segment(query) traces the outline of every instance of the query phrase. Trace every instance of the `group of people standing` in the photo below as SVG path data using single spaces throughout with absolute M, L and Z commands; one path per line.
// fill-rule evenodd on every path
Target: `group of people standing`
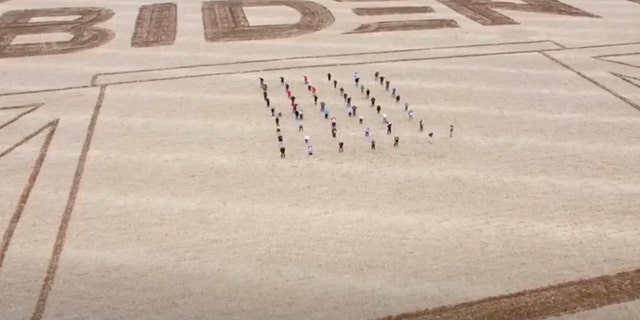
M 266 103 L 276 124 L 276 128 L 281 158 L 286 158 L 286 152 L 280 127 L 281 112 L 276 113 L 275 109 L 271 104 L 268 96 L 267 87 L 263 78 L 259 78 L 261 87 L 263 91 L 263 96 Z M 296 99 L 284 77 L 280 77 L 280 83 L 284 87 L 287 97 L 291 102 L 292 111 L 298 124 L 298 131 L 303 132 L 304 128 L 303 122 L 304 118 L 304 114 L 302 108 L 296 103 Z M 346 105 L 347 113 L 348 117 L 358 117 L 358 124 L 364 125 L 364 117 L 358 114 L 358 107 L 352 103 L 352 99 L 343 87 L 339 87 L 339 92 Z M 382 86 L 386 92 L 390 92 L 391 97 L 394 99 L 396 104 L 400 104 L 401 98 L 397 88 L 391 86 L 391 81 L 383 76 L 379 72 L 375 72 L 374 76 L 374 80 Z M 358 72 L 354 72 L 354 79 L 355 87 L 360 90 L 367 100 L 371 102 L 370 107 L 375 107 L 377 114 L 381 113 L 382 108 L 378 103 L 376 106 L 376 98 L 372 96 L 371 90 L 365 87 L 362 83 Z M 303 76 L 304 83 L 310 93 L 312 94 L 314 105 L 318 106 L 318 101 L 317 88 L 311 85 L 307 76 Z M 386 135 L 393 135 L 393 124 L 388 118 L 386 112 L 381 115 L 383 124 L 386 126 Z M 370 128 L 366 127 L 364 133 L 366 138 L 370 139 L 370 150 L 376 150 L 376 142 Z M 416 112 L 410 106 L 408 102 L 404 102 L 404 110 L 408 117 L 409 121 L 413 121 Z M 331 132 L 332 138 L 338 138 L 338 133 L 337 120 L 335 116 L 331 118 Z M 323 115 L 324 119 L 328 120 L 330 116 L 330 111 L 325 102 L 321 100 L 320 105 L 320 111 Z M 305 134 L 304 139 L 308 155 L 313 155 L 313 146 L 311 145 L 309 136 Z M 334 89 L 338 90 L 338 81 L 332 78 L 332 74 L 327 72 L 327 80 L 333 84 Z M 399 147 L 400 136 L 393 136 L 393 147 Z M 344 142 L 340 140 L 338 143 L 338 152 L 344 152 Z M 424 132 L 424 122 L 421 118 L 419 121 L 419 132 Z M 449 137 L 453 136 L 454 125 L 450 125 L 449 132 Z M 433 132 L 429 132 L 428 137 L 430 143 L 433 143 Z

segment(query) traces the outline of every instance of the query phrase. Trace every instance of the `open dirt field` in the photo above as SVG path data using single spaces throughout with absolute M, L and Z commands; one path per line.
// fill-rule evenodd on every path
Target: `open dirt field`
M 321 319 L 364 320 L 396 315 L 393 319 L 600 320 L 640 320 L 640 2 L 635 0 L 515 0 L 501 3 L 481 0 L 323 0 L 309 1 L 264 0 L 159 3 L 135 1 L 59 0 L 0 0 L 0 319 Z M 283 115 L 278 121 L 287 157 L 281 158 L 274 119 L 264 99 L 258 78 L 264 78 L 270 105 Z M 304 132 L 299 132 L 281 76 L 304 114 Z M 341 87 L 352 100 L 358 116 L 349 118 Z M 354 81 L 354 71 L 375 100 L 374 107 Z M 317 106 L 302 76 L 307 76 L 318 97 Z M 390 82 L 388 92 L 376 79 L 375 72 Z M 336 138 L 331 135 L 331 117 L 337 118 Z M 394 124 L 389 135 L 382 113 Z M 320 110 L 320 102 L 327 103 L 328 120 Z M 394 87 L 401 98 L 397 103 L 390 93 Z M 411 121 L 403 104 L 416 113 Z

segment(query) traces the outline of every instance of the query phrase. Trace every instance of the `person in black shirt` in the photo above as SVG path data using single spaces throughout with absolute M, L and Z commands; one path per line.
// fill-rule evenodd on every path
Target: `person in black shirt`
M 387 124 L 387 135 L 393 134 L 392 133 L 392 123 L 390 122 L 388 123 Z
M 393 147 L 398 147 L 399 143 L 399 137 L 397 136 L 395 136 L 394 139 Z
M 280 157 L 282 158 L 286 158 L 285 151 L 285 147 L 283 146 L 284 147 L 280 147 Z
M 381 108 L 380 104 L 379 106 L 378 104 L 376 108 L 378 114 L 380 114 Z
M 339 147 L 339 152 L 342 153 L 344 151 L 343 148 L 344 143 L 342 141 L 338 143 Z

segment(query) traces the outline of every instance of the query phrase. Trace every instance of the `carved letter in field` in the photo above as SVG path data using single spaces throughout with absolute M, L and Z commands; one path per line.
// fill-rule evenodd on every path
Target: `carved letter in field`
M 599 16 L 589 13 L 556 0 L 520 0 L 526 4 L 520 4 L 500 1 L 484 0 L 437 0 L 451 9 L 484 26 L 507 25 L 517 24 L 519 23 L 493 9 L 498 9 L 553 14 L 583 17 L 599 18 Z
M 380 32 L 418 30 L 422 30 L 448 28 L 458 28 L 459 26 L 456 21 L 449 19 L 424 19 L 422 20 L 409 20 L 387 21 L 383 21 L 367 23 L 363 23 L 357 28 L 351 31 L 344 33 L 347 34 L 373 33 Z M 355 8 L 351 10 L 357 15 L 364 16 L 389 15 L 425 13 L 431 13 L 435 11 L 432 8 L 427 6 L 414 7 L 404 6 L 399 6 L 395 7 L 371 7 Z
M 331 12 L 325 7 L 311 1 L 283 0 L 234 0 L 230 1 L 212 1 L 204 2 L 202 8 L 205 40 L 209 42 L 226 41 L 258 40 L 293 37 L 322 30 L 333 24 L 335 20 Z M 293 8 L 301 14 L 300 20 L 294 24 L 285 24 L 250 26 L 242 7 L 264 7 L 266 6 L 285 6 Z
M 167 45 L 171 45 L 175 42 L 177 30 L 177 5 L 174 3 L 158 3 L 160 4 L 144 5 L 140 8 L 131 42 L 132 47 L 150 47 Z
M 76 8 L 57 8 L 21 10 L 9 11 L 0 16 L 0 58 L 46 55 L 69 53 L 100 46 L 110 41 L 115 36 L 112 31 L 101 28 L 93 27 L 93 25 L 109 20 L 113 15 L 113 11 L 104 8 L 86 7 Z M 68 41 L 46 42 L 11 44 L 16 37 L 22 35 L 35 35 L 48 33 L 64 33 L 69 34 L 73 37 Z M 63 21 L 58 20 L 30 22 L 31 18 L 50 17 L 67 17 L 81 16 L 73 20 Z

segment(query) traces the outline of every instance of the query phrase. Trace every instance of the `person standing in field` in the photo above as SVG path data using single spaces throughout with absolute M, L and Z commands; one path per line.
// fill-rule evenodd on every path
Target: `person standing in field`
M 280 148 L 280 157 L 282 158 L 286 158 L 285 152 L 285 148 L 286 147 L 282 146 Z
M 423 132 L 424 130 L 424 123 L 422 119 L 421 119 L 419 123 L 419 132 Z
M 304 131 L 303 122 L 301 121 L 300 120 L 298 124 L 299 132 L 303 132 Z
M 390 81 L 388 80 L 386 81 L 385 82 L 385 91 L 389 91 Z
M 354 105 L 352 107 L 351 105 L 352 112 L 354 117 L 357 116 L 357 107 L 358 106 Z
M 333 139 L 334 138 L 336 138 L 337 130 L 334 126 L 331 131 Z
M 310 156 L 314 155 L 313 154 L 313 148 L 310 144 L 307 148 L 308 154 Z
M 371 150 L 375 150 L 376 148 L 376 144 L 374 139 L 371 139 Z
M 361 94 L 362 93 L 364 93 L 365 89 L 364 85 L 360 85 Z
M 413 110 L 409 110 L 408 114 L 409 116 L 409 121 L 412 121 L 414 116 L 414 112 Z
M 384 81 L 384 76 L 381 76 L 380 79 L 380 85 L 383 85 Z
M 405 101 L 404 108 L 405 112 L 408 110 L 409 106 L 410 105 L 406 102 Z
M 391 135 L 392 133 L 392 124 L 393 123 L 389 122 L 387 124 L 387 135 Z
M 451 138 L 453 137 L 454 125 L 450 125 L 450 138 Z
M 310 139 L 311 138 L 307 135 L 304 136 L 304 141 L 307 146 L 308 144 Z
M 331 120 L 331 126 L 332 128 L 336 128 L 337 124 L 337 121 L 335 117 L 334 116 Z
M 275 117 L 275 108 L 273 107 L 271 107 L 270 110 L 272 117 Z
M 339 153 L 343 153 L 344 149 L 343 148 L 344 144 L 341 140 L 338 144 L 339 146 Z
M 374 77 L 376 81 L 377 81 L 379 77 L 379 73 L 377 70 L 374 74 Z
M 381 106 L 379 105 L 377 105 L 376 110 L 379 115 L 381 111 Z
M 370 133 L 370 128 L 368 127 L 366 127 L 365 132 L 365 137 L 369 137 Z
M 331 77 L 332 77 L 331 73 L 327 73 L 327 77 L 329 82 L 331 81 Z
M 356 88 L 357 88 L 359 83 L 360 79 L 358 72 L 354 72 L 354 80 Z
M 372 97 L 370 101 L 371 101 L 371 107 L 374 107 L 376 99 L 375 97 Z
M 275 120 L 276 126 L 279 126 L 279 117 L 275 117 Z
M 313 98 L 314 100 L 314 105 L 317 105 L 318 100 L 318 96 L 314 94 Z
M 399 145 L 399 136 L 395 136 L 394 138 L 393 147 L 396 147 L 396 149 Z
M 392 89 L 391 96 L 395 98 L 396 94 L 396 90 L 397 91 L 395 87 L 393 88 Z
M 304 84 L 307 85 L 308 85 L 308 78 L 305 74 L 305 76 L 303 76 L 304 80 Z
M 342 86 L 340 89 L 340 95 L 342 96 L 344 93 L 344 89 Z
M 366 91 L 366 98 L 369 99 L 370 95 L 370 91 L 368 88 Z
M 433 132 L 430 132 L 428 135 L 430 144 L 434 143 L 433 142 Z
M 399 94 L 398 96 L 397 94 L 395 101 L 396 99 L 396 103 L 399 103 L 401 99 Z
M 334 80 L 333 83 L 334 89 L 337 88 L 337 80 Z
M 264 84 L 264 79 L 261 77 L 259 77 L 260 84 L 261 88 Z
M 359 124 L 362 125 L 363 123 L 363 118 L 361 115 L 359 118 Z
M 265 100 L 267 107 L 270 107 L 270 99 L 268 98 L 266 99 Z
M 324 112 L 325 108 L 325 102 L 321 102 L 320 105 L 320 112 Z
M 325 108 L 324 113 L 324 119 L 328 119 L 329 117 L 329 109 L 327 108 Z

